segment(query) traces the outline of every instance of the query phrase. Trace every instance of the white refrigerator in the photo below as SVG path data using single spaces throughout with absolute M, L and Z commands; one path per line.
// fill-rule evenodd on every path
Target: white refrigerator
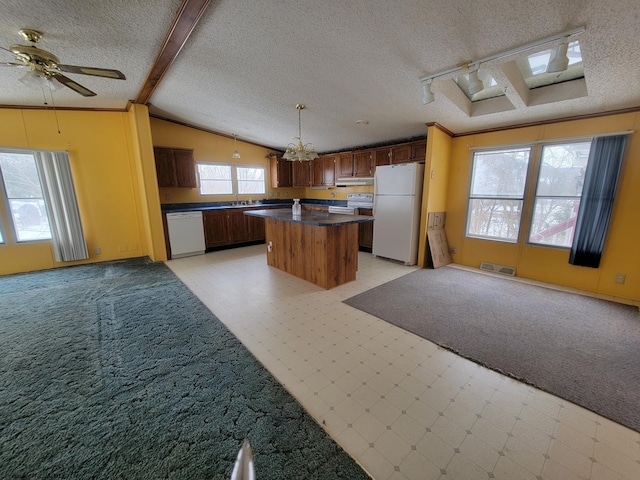
M 404 164 L 379 166 L 375 170 L 374 181 L 374 225 L 372 255 L 400 261 L 407 265 L 415 265 L 417 261 L 419 234 L 420 217 L 424 171 L 424 163 L 408 163 Z

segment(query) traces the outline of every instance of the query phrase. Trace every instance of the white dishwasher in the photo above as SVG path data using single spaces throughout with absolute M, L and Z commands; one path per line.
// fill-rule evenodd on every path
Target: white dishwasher
M 203 221 L 202 211 L 187 212 L 166 213 L 171 254 L 172 259 L 205 253 L 205 245 Z

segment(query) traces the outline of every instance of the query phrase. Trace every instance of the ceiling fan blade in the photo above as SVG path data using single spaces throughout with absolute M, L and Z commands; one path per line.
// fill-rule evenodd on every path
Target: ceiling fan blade
M 117 79 L 126 79 L 125 75 L 121 72 L 117 70 L 100 68 L 93 67 L 89 67 L 70 65 L 58 65 L 58 70 L 68 73 L 72 73 L 96 76 L 101 77 Z
M 96 93 L 90 90 L 67 77 L 63 75 L 56 73 L 51 76 L 51 77 L 64 85 L 69 88 L 86 97 L 96 96 Z
M 21 68 L 27 67 L 27 65 L 23 64 L 8 62 L 0 62 L 0 66 L 18 67 Z

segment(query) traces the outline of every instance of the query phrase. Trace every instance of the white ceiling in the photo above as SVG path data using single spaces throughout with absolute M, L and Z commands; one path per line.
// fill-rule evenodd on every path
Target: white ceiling
M 150 113 L 224 134 L 238 133 L 238 138 L 282 150 L 297 133 L 297 102 L 308 106 L 302 113 L 302 138 L 323 152 L 394 141 L 426 135 L 425 123 L 436 122 L 456 133 L 640 107 L 640 2 L 633 0 L 409 0 L 394 2 L 386 0 L 271 0 L 213 0 L 184 47 L 150 99 Z M 69 74 L 75 80 L 99 94 L 89 99 L 65 88 L 52 94 L 56 107 L 124 109 L 138 95 L 180 5 L 180 0 L 40 0 L 0 0 L 0 46 L 26 42 L 16 32 L 25 26 L 45 33 L 39 47 L 58 55 L 62 63 L 120 69 L 128 78 L 124 81 Z M 516 108 L 502 113 L 470 116 L 457 105 L 450 76 L 434 80 L 435 102 L 424 106 L 419 78 L 581 26 L 587 29 L 580 37 L 588 96 L 530 107 L 516 97 L 499 60 L 486 66 L 503 85 Z M 43 93 L 20 84 L 21 68 L 0 68 L 0 106 L 43 106 Z M 10 53 L 0 50 L 0 62 L 12 61 Z M 356 125 L 356 120 L 368 120 L 367 126 Z

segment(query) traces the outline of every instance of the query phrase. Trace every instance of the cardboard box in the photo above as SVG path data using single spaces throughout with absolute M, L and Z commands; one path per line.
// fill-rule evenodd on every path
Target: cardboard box
M 433 268 L 437 268 L 451 263 L 452 261 L 444 228 L 445 224 L 446 212 L 428 212 L 427 231 L 427 245 L 429 254 L 427 265 Z

